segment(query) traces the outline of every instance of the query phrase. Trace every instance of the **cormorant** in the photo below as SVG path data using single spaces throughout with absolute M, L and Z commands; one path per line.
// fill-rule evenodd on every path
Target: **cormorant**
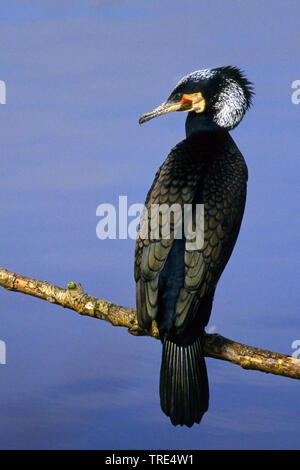
M 145 202 L 147 226 L 152 228 L 150 209 L 165 205 L 177 205 L 183 213 L 183 205 L 191 204 L 192 209 L 193 227 L 195 227 L 195 208 L 197 204 L 204 204 L 204 239 L 201 247 L 190 249 L 187 243 L 187 237 L 175 237 L 175 211 L 171 220 L 171 230 L 169 238 L 162 235 L 165 223 L 161 212 L 158 219 L 159 235 L 153 238 L 153 231 L 148 238 L 141 234 L 142 221 L 140 222 L 135 251 L 135 274 L 138 322 L 141 328 L 149 330 L 154 319 L 157 323 L 162 343 L 162 358 L 160 376 L 160 400 L 162 409 L 174 425 L 185 425 L 190 427 L 195 423 L 199 423 L 209 404 L 209 392 L 207 374 L 202 345 L 202 339 L 210 316 L 216 285 L 230 257 L 238 235 L 244 211 L 248 173 L 244 159 L 228 131 L 236 127 L 251 104 L 253 88 L 241 70 L 231 65 L 217 68 L 195 71 L 181 80 L 164 103 L 148 113 L 142 115 L 139 120 L 140 125 L 153 118 L 172 111 L 188 112 L 186 123 L 186 138 L 173 148 L 156 175 Z M 179 224 L 184 225 L 184 215 Z

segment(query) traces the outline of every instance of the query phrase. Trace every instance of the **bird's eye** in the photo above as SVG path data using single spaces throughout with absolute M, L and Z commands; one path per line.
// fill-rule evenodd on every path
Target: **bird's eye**
M 174 98 L 175 101 L 180 101 L 183 95 L 182 93 L 176 93 L 173 98 Z

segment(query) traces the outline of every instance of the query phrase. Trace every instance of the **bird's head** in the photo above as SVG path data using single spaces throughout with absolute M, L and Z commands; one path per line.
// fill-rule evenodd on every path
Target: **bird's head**
M 242 71 L 235 67 L 229 66 L 225 66 L 219 68 L 207 69 L 194 72 L 181 79 L 166 101 L 150 112 L 144 114 L 140 117 L 139 122 L 141 124 L 155 117 L 174 111 L 179 111 L 188 112 L 197 117 L 202 116 L 208 126 L 230 130 L 237 126 L 242 119 L 245 113 L 251 104 L 251 99 L 253 95 L 253 88 L 251 83 L 247 80 Z

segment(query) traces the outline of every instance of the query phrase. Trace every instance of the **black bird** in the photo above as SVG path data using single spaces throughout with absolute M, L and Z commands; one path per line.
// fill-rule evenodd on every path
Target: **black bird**
M 210 316 L 216 285 L 230 257 L 239 232 L 245 206 L 248 171 L 244 159 L 228 131 L 236 127 L 251 104 L 253 89 L 252 85 L 238 68 L 230 66 L 194 71 L 182 79 L 165 102 L 152 111 L 141 116 L 139 122 L 141 124 L 153 118 L 172 111 L 188 112 L 186 123 L 186 138 L 174 147 L 157 173 L 147 196 L 145 204 L 146 212 L 141 220 L 135 249 L 135 272 L 138 322 L 141 328 L 149 330 L 153 320 L 156 320 L 163 346 L 160 379 L 160 398 L 162 410 L 170 418 L 173 425 L 185 425 L 190 427 L 195 423 L 199 423 L 209 404 L 209 389 L 202 344 L 202 339 Z M 185 205 L 190 205 L 193 228 L 197 227 L 196 206 L 204 203 L 204 237 L 201 244 L 191 247 L 187 236 L 176 236 L 184 226 L 186 215 L 179 217 Z M 169 216 L 170 236 L 164 236 L 166 207 L 174 205 L 175 209 Z M 143 230 L 152 229 L 148 238 Z M 164 207 L 159 213 L 158 207 Z

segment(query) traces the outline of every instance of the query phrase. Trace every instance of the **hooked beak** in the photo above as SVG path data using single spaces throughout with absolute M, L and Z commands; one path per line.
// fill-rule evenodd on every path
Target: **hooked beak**
M 175 103 L 166 101 L 156 108 L 151 111 L 140 116 L 139 121 L 140 125 L 154 118 L 167 113 L 175 111 L 188 111 L 191 107 L 191 103 L 184 102 L 180 101 Z

